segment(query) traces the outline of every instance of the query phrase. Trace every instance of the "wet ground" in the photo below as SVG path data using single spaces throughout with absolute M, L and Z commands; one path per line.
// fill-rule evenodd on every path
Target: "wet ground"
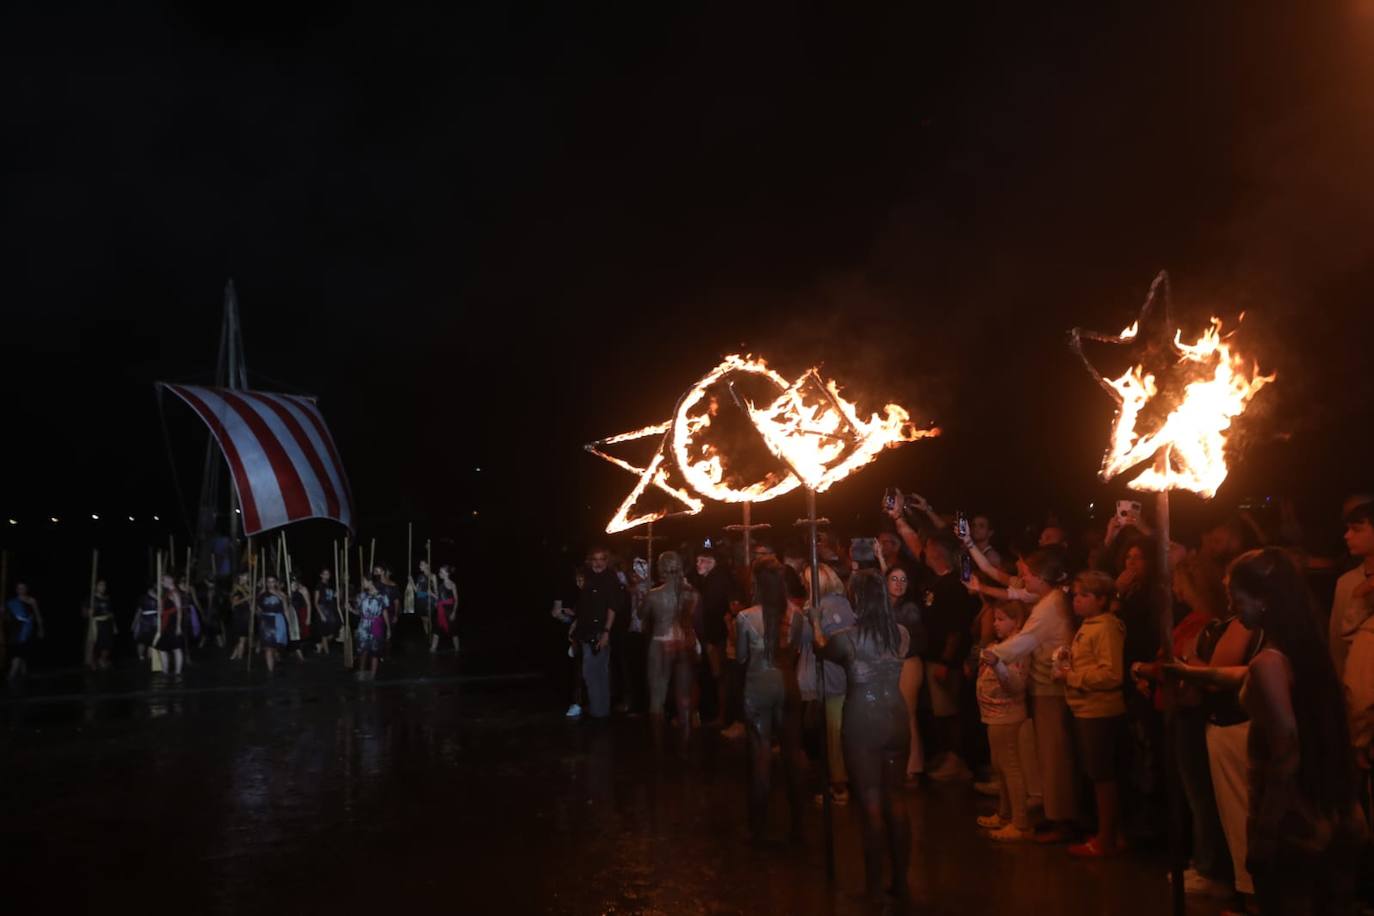
M 374 912 L 533 913 L 862 913 L 876 908 L 851 897 L 861 882 L 860 854 L 852 810 L 836 808 L 838 881 L 829 887 L 823 873 L 820 810 L 809 806 L 805 846 L 756 849 L 744 842 L 743 746 L 701 730 L 686 755 L 658 759 L 649 751 L 646 721 L 622 717 L 600 724 L 564 720 L 559 692 L 539 677 L 459 676 L 451 656 L 391 664 L 376 683 L 357 684 L 334 663 L 291 666 L 271 679 L 220 663 L 201 663 L 178 685 L 155 683 L 136 669 L 91 678 L 77 672 L 38 680 L 0 695 L 4 772 L 0 801 L 7 847 L 0 859 L 6 909 L 31 901 L 49 912 L 129 911 L 192 913 Z M 1106 862 L 1072 862 L 1061 848 L 993 846 L 979 836 L 972 819 L 986 808 L 965 785 L 941 785 L 910 792 L 915 843 L 910 880 L 916 913 L 1164 913 L 1169 904 L 1162 860 L 1144 853 Z M 784 814 L 778 797 L 772 826 L 781 835 Z

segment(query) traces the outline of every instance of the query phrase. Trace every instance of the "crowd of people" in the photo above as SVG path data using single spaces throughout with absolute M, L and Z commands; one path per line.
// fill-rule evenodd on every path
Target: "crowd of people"
M 401 586 L 386 564 L 374 564 L 342 599 L 331 569 L 321 569 L 312 587 L 293 571 L 255 577 L 245 570 L 230 578 L 207 577 L 195 584 L 188 574 L 166 573 L 154 578 L 136 604 L 125 624 L 138 660 L 155 672 L 178 680 L 195 657 L 227 649 L 230 662 L 259 656 L 270 674 L 286 660 L 305 663 L 307 655 L 327 658 L 347 644 L 356 658 L 356 676 L 360 681 L 375 678 L 380 663 L 399 641 L 427 644 L 430 654 L 449 648 L 458 653 L 458 593 L 451 566 L 443 565 L 435 573 L 423 559 Z M 5 638 L 0 646 L 9 659 L 8 680 L 14 684 L 28 675 L 28 658 L 45 633 L 40 605 L 25 582 L 18 582 L 5 607 Z M 121 627 L 104 579 L 98 579 L 81 612 L 85 625 L 85 663 L 93 672 L 111 668 Z
M 606 547 L 593 548 L 552 615 L 567 627 L 572 693 L 569 718 L 647 715 L 654 748 L 686 747 L 698 725 L 744 741 L 749 770 L 747 829 L 763 838 L 776 757 L 796 836 L 808 787 L 816 799 L 854 805 L 863 833 L 867 893 L 904 893 L 911 844 L 905 793 L 958 783 L 996 802 L 976 823 L 991 843 L 1063 844 L 1071 857 L 1097 860 L 1164 843 L 1171 790 L 1190 861 L 1183 890 L 1257 913 L 1339 912 L 1370 893 L 1367 834 L 1374 741 L 1374 496 L 1352 496 L 1341 509 L 1347 557 L 1328 560 L 1305 550 L 1290 515 L 1272 529 L 1247 511 L 1216 518 L 1195 545 L 1160 542 L 1138 504 L 1124 503 L 1102 529 L 1071 533 L 1053 519 L 1015 538 L 1000 538 L 987 515 L 943 516 L 920 496 L 892 493 L 875 536 L 841 541 L 823 530 L 812 567 L 809 545 L 756 543 L 745 558 L 729 544 L 696 543 L 623 565 Z M 1328 609 L 1314 594 L 1339 573 Z

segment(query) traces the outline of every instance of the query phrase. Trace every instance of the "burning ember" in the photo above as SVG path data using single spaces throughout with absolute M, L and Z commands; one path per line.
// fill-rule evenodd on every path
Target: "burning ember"
M 1182 488 L 1211 499 L 1229 472 L 1225 452 L 1231 423 L 1244 412 L 1255 395 L 1276 376 L 1260 374 L 1256 364 L 1235 352 L 1230 341 L 1233 334 L 1222 335 L 1222 320 L 1213 317 L 1209 329 L 1193 344 L 1184 344 L 1181 331 L 1170 332 L 1166 305 L 1156 331 L 1145 338 L 1143 360 L 1115 379 L 1106 379 L 1083 357 L 1088 370 L 1118 402 L 1119 407 L 1100 475 L 1105 482 L 1148 461 L 1155 462 L 1127 483 L 1133 489 L 1156 492 Z M 1073 343 L 1082 358 L 1081 339 L 1117 344 L 1133 343 L 1150 324 L 1158 291 L 1162 287 L 1167 297 L 1167 275 L 1162 273 L 1155 279 L 1139 320 L 1116 336 L 1074 330 Z
M 791 384 L 760 359 L 730 355 L 693 385 L 680 399 L 670 421 L 588 444 L 587 450 L 641 477 L 638 484 L 619 508 L 606 529 L 610 534 L 673 514 L 700 513 L 704 498 L 727 503 L 764 502 L 805 485 L 821 492 L 873 460 L 886 448 L 938 434 L 938 429 L 916 429 L 907 411 L 894 403 L 865 418 L 854 404 L 843 397 L 836 382 L 823 379 L 818 369 L 809 369 Z M 645 468 L 605 452 L 606 446 L 659 435 L 659 447 Z M 651 486 L 671 497 L 682 509 L 634 514 L 634 506 Z

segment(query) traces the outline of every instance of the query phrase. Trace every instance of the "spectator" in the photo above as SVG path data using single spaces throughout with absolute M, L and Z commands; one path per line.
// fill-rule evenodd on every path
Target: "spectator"
M 908 646 L 901 672 L 900 689 L 907 708 L 910 739 L 910 748 L 905 770 L 906 782 L 910 785 L 918 785 L 924 772 L 924 753 L 918 723 L 918 701 L 923 679 L 924 664 L 920 654 L 926 647 L 925 631 L 921 619 L 921 609 L 912 597 L 908 570 L 899 564 L 888 568 L 886 575 L 887 590 L 894 617 L 908 632 Z
M 942 753 L 941 762 L 929 772 L 930 779 L 946 781 L 971 778 L 972 773 L 963 759 L 960 724 L 960 703 L 964 674 L 963 663 L 971 646 L 970 630 L 978 605 L 959 578 L 957 541 L 946 532 L 927 540 L 924 559 L 931 576 L 922 586 L 920 601 L 927 645 L 923 656 L 926 682 L 935 724 L 935 735 Z
M 1340 683 L 1317 624 L 1306 583 L 1292 560 L 1282 550 L 1267 548 L 1241 554 L 1228 569 L 1230 599 L 1248 628 L 1263 626 L 1267 643 L 1251 660 L 1241 699 L 1252 720 L 1249 742 L 1250 816 L 1247 829 L 1249 863 L 1260 913 L 1343 912 L 1352 897 L 1356 850 L 1364 832 L 1350 754 L 1350 738 Z
M 1342 682 L 1349 715 L 1351 738 L 1356 751 L 1356 763 L 1366 776 L 1371 767 L 1374 736 L 1374 501 L 1354 505 L 1345 516 L 1345 542 L 1350 555 L 1360 561 L 1360 565 L 1342 575 L 1337 582 L 1329 625 L 1330 651 L 1337 673 Z
M 1031 839 L 1034 835 L 1028 813 L 1028 795 L 1021 758 L 1020 735 L 1027 717 L 1025 696 L 1026 690 L 1027 666 L 1023 658 L 1006 662 L 989 648 L 981 653 L 976 685 L 981 719 L 987 728 L 994 779 L 998 787 L 999 806 L 997 814 L 978 818 L 978 825 L 989 830 L 990 838 L 1004 843 Z M 1025 623 L 1028 611 L 1024 603 L 1008 601 L 994 606 L 993 627 L 998 645 L 1015 636 Z
M 714 550 L 703 547 L 696 552 L 693 584 L 699 597 L 697 613 L 701 620 L 701 640 L 704 651 L 704 659 L 715 692 L 714 717 L 708 724 L 713 727 L 724 727 L 727 707 L 726 644 L 728 640 L 727 619 L 731 612 L 732 583 L 729 573 L 719 563 Z
M 847 776 L 841 738 L 841 723 L 846 690 L 845 669 L 834 661 L 824 661 L 818 669 L 810 614 L 804 618 L 799 662 L 797 674 L 800 693 L 804 700 L 822 704 L 825 729 L 825 750 L 829 772 L 829 790 L 835 803 L 845 805 L 848 801 Z M 845 593 L 845 588 L 834 567 L 823 562 L 818 568 L 820 595 L 818 602 L 812 594 L 813 574 L 810 565 L 803 571 L 802 581 L 808 592 L 808 604 L 819 606 L 826 636 L 854 626 L 856 618 Z
M 596 547 L 588 553 L 588 567 L 584 572 L 584 584 L 580 593 L 575 615 L 574 638 L 582 645 L 582 675 L 588 699 L 587 713 L 594 719 L 606 719 L 610 713 L 610 677 L 611 633 L 617 615 L 625 615 L 628 603 L 625 590 L 616 574 L 609 566 L 609 553 L 604 547 Z
M 1096 835 L 1081 844 L 1070 846 L 1068 852 L 1076 857 L 1101 858 L 1121 852 L 1119 795 L 1117 787 L 1117 767 L 1125 709 L 1121 688 L 1123 681 L 1123 653 L 1126 627 L 1112 610 L 1115 591 L 1110 575 L 1088 570 L 1077 575 L 1073 588 L 1073 611 L 1082 622 L 1072 641 L 1067 664 L 1055 664 L 1051 676 L 1066 685 L 1066 699 L 1073 714 L 1080 759 L 1094 787 L 1098 828 Z

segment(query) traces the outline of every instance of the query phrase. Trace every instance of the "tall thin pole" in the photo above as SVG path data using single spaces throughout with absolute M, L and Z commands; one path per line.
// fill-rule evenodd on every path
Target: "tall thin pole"
M 254 549 L 253 539 L 250 535 L 248 539 L 248 548 L 250 575 L 250 586 L 248 618 L 248 632 L 246 658 L 246 669 L 251 674 L 254 644 L 254 638 L 257 621 L 257 590 L 259 567 Z
M 823 752 L 821 756 L 824 849 L 827 880 L 833 881 L 835 877 L 835 864 L 832 803 L 830 787 L 828 714 L 826 701 L 824 663 L 817 651 L 815 657 L 817 684 L 821 713 Z M 818 544 L 818 525 L 820 521 L 816 511 L 816 494 L 814 488 L 806 486 L 807 517 L 804 521 L 808 527 L 811 567 L 811 592 L 812 606 L 819 609 L 820 587 Z
M 1177 689 L 1169 689 L 1164 692 L 1165 782 L 1168 817 L 1168 846 L 1170 865 L 1172 911 L 1177 916 L 1183 916 L 1186 909 L 1184 877 L 1182 789 L 1177 769 L 1173 764 L 1178 739 L 1177 704 Z M 1157 558 L 1157 591 L 1158 623 L 1163 657 L 1168 661 L 1173 661 L 1173 588 L 1169 561 L 1171 533 L 1170 496 L 1168 481 L 1171 447 L 1167 445 L 1156 454 L 1156 468 L 1164 483 L 1156 498 Z
M 90 587 L 90 594 L 88 607 L 89 613 L 86 642 L 86 648 L 85 659 L 88 667 L 94 664 L 94 648 L 98 627 L 96 620 L 96 587 L 98 571 L 98 549 L 93 548 Z

